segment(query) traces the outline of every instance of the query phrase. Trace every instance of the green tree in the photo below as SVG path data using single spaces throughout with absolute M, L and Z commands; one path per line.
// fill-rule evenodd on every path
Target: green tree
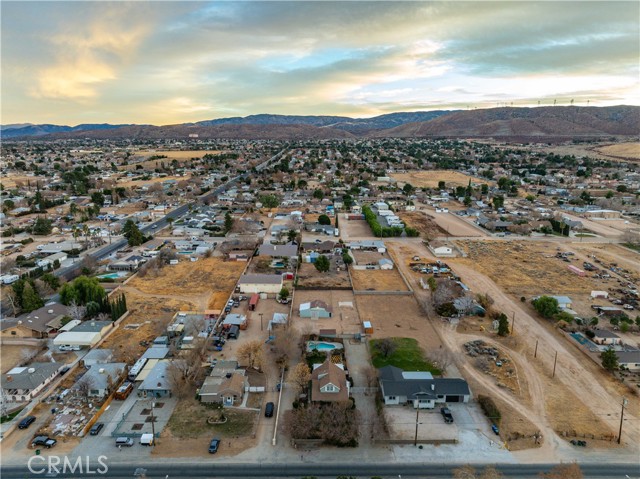
M 445 181 L 439 181 L 438 184 L 438 189 L 442 190 L 446 188 L 446 184 Z
M 314 264 L 316 268 L 319 272 L 328 272 L 330 268 L 330 262 L 328 258 L 324 255 L 320 255 L 316 260 Z
M 415 189 L 410 183 L 406 183 L 403 188 L 403 193 L 407 196 L 409 196 L 413 194 L 415 190 Z
M 36 288 L 34 288 L 30 282 L 26 282 L 23 289 L 22 294 L 21 303 L 23 311 L 28 313 L 41 307 L 44 306 L 44 302 L 37 292 Z
M 278 197 L 274 195 L 261 195 L 259 198 L 259 202 L 262 203 L 263 207 L 268 208 L 277 208 L 280 203 L 280 201 Z
M 91 199 L 94 204 L 100 207 L 103 207 L 105 199 L 104 194 L 101 192 L 97 191 L 91 194 Z
M 76 304 L 81 305 L 85 305 L 92 301 L 101 304 L 106 296 L 106 293 L 104 289 L 99 283 L 97 278 L 91 278 L 84 276 L 80 276 L 72 282 L 64 284 L 59 292 L 61 301 L 63 304 L 68 305 L 75 301 Z
M 344 249 L 342 255 L 343 263 L 344 261 L 345 265 L 349 265 L 353 263 L 353 259 L 351 255 L 347 252 Z
M 508 317 L 503 313 L 501 313 L 498 318 L 498 335 L 503 337 L 508 335 L 510 331 L 509 328 L 509 324 Z
M 34 235 L 47 235 L 51 234 L 52 230 L 52 221 L 48 219 L 38 216 L 34 224 L 32 231 Z
M 229 211 L 225 212 L 224 227 L 225 233 L 227 233 L 232 229 L 234 222 L 234 220 Z
M 481 193 L 484 195 L 488 194 L 489 188 L 487 184 L 482 184 L 481 187 Z
M 288 288 L 284 287 L 282 287 L 279 293 L 279 299 L 283 300 L 289 297 L 290 292 L 289 292 Z
M 287 238 L 289 242 L 291 242 L 295 241 L 297 234 L 295 230 L 291 229 L 290 229 L 287 234 Z
M 545 318 L 549 319 L 553 317 L 560 312 L 558 301 L 554 298 L 547 296 L 542 296 L 538 298 L 533 300 L 532 304 L 538 313 Z
M 322 190 L 320 189 L 316 189 L 313 193 L 313 198 L 318 199 L 320 200 L 324 198 L 324 194 Z
M 51 289 L 55 291 L 59 288 L 60 284 L 60 279 L 51 273 L 45 273 L 40 279 L 46 283 Z
M 609 348 L 600 354 L 601 362 L 602 365 L 606 370 L 611 371 L 617 370 L 619 366 L 618 362 L 618 358 L 616 353 L 614 349 Z
M 437 286 L 437 282 L 433 276 L 432 276 L 428 278 L 427 283 L 429 287 L 429 289 L 433 292 L 436 290 Z
M 318 223 L 322 225 L 331 225 L 331 220 L 328 215 L 324 214 L 323 214 L 318 217 Z

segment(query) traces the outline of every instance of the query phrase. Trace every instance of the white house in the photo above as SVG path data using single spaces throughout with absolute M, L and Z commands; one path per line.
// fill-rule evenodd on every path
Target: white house
M 50 362 L 44 363 L 33 363 L 24 367 L 15 367 L 10 370 L 1 376 L 1 385 L 4 397 L 13 402 L 26 402 L 31 400 L 57 376 L 59 371 L 64 366 L 60 363 Z
M 241 276 L 238 282 L 239 291 L 246 294 L 261 293 L 279 293 L 282 288 L 283 283 L 283 279 L 282 275 L 276 274 L 246 274 Z

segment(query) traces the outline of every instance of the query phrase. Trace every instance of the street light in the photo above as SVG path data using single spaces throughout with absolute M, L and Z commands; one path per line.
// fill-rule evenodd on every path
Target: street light
M 619 432 L 617 443 L 621 445 L 621 437 L 623 424 L 624 410 L 625 406 L 627 405 L 628 401 L 623 396 L 622 400 L 621 413 Z

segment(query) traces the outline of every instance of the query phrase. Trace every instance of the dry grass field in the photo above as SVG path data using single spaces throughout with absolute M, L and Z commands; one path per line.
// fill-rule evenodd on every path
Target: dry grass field
M 14 367 L 25 361 L 37 353 L 38 348 L 30 346 L 12 345 L 3 344 L 0 350 L 0 372 L 4 373 Z
M 588 277 L 580 277 L 570 272 L 566 267 L 570 264 L 553 257 L 555 250 L 546 243 L 522 242 L 512 242 L 508 243 L 500 242 L 459 241 L 458 243 L 469 256 L 449 261 L 453 264 L 458 263 L 468 265 L 485 274 L 506 292 L 516 295 L 530 296 L 540 294 L 555 294 L 588 293 L 599 286 L 594 280 Z M 575 261 L 571 264 L 582 265 Z
M 351 276 L 353 284 L 353 289 L 359 291 L 369 290 L 380 291 L 408 291 L 408 288 L 396 268 L 392 270 L 355 270 L 351 269 Z
M 136 187 L 149 184 L 156 183 L 161 183 L 167 180 L 186 181 L 190 180 L 189 176 L 184 177 L 180 176 L 165 176 L 167 177 L 152 178 L 145 180 L 129 180 L 125 179 L 117 182 L 117 186 L 127 188 L 132 187 Z
M 298 273 L 298 285 L 301 287 L 315 288 L 313 287 L 332 288 L 350 287 L 351 286 L 347 270 L 343 268 L 342 271 L 336 271 L 333 269 L 325 273 L 319 273 L 313 264 L 309 263 L 302 263 L 299 268 Z
M 422 212 L 415 211 L 413 212 L 403 212 L 399 213 L 400 218 L 410 227 L 419 231 L 422 237 L 429 238 L 434 238 L 446 235 L 447 231 L 437 224 L 435 220 L 431 217 Z
M 622 143 L 602 146 L 594 149 L 604 155 L 627 159 L 640 160 L 640 143 L 636 142 L 630 143 Z
M 16 183 L 21 183 L 26 186 L 28 182 L 35 183 L 39 179 L 42 181 L 43 178 L 39 178 L 34 176 L 30 177 L 23 175 L 18 175 L 10 173 L 2 176 L 1 184 L 6 188 L 14 188 L 16 185 Z
M 129 282 L 128 285 L 148 294 L 179 296 L 192 296 L 205 293 L 209 291 L 221 291 L 230 293 L 247 264 L 240 262 L 226 262 L 219 257 L 201 258 L 198 262 L 182 261 L 177 265 L 166 266 L 156 274 L 152 270 L 143 277 L 138 276 Z
M 447 170 L 429 170 L 427 171 L 415 171 L 408 173 L 391 174 L 392 177 L 399 182 L 404 183 L 409 183 L 417 188 L 437 188 L 440 181 L 444 181 L 447 186 L 467 186 L 470 180 L 476 184 L 480 183 L 491 184 L 490 181 L 476 177 L 469 176 L 455 171 Z

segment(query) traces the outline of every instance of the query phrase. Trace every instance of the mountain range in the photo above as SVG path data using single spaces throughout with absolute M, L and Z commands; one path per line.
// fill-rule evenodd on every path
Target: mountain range
M 563 138 L 617 136 L 640 136 L 640 107 L 623 105 L 608 107 L 555 107 L 515 108 L 511 107 L 457 111 L 400 112 L 382 115 L 371 118 L 353 118 L 341 116 L 298 116 L 263 114 L 240 117 L 225 118 L 166 126 L 138 125 L 85 124 L 75 126 L 19 124 L 0 126 L 0 134 L 3 138 L 30 139 L 70 139 L 77 138 L 110 139 L 144 138 L 155 139 L 178 139 L 196 135 L 202 139 L 263 139 L 286 140 L 315 139 L 337 139 L 367 137 L 379 138 L 390 137 L 406 138 L 413 137 L 474 137 Z

